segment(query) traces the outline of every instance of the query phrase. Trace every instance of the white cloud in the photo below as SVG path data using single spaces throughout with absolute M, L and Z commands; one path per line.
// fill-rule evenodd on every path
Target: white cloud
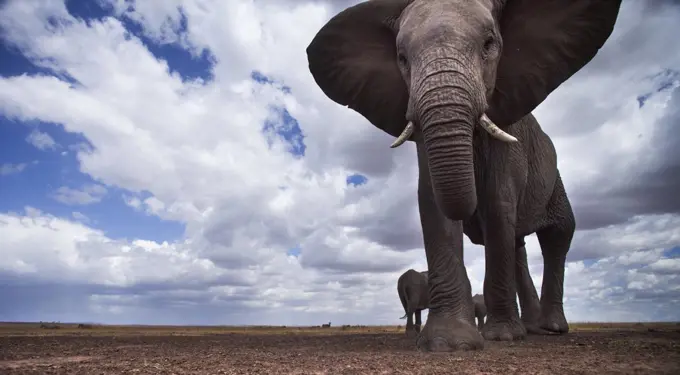
M 8 175 L 12 174 L 19 173 L 25 169 L 28 164 L 26 163 L 21 163 L 15 164 L 9 163 L 5 163 L 1 165 L 0 166 L 0 176 Z
M 34 129 L 27 137 L 25 140 L 37 148 L 41 150 L 55 149 L 58 145 L 54 139 L 48 134 Z
M 319 271 L 302 268 L 297 259 L 280 252 L 267 251 L 266 260 L 245 268 L 223 268 L 217 263 L 203 256 L 187 241 L 173 244 L 142 240 L 127 242 L 110 239 L 103 232 L 89 228 L 83 224 L 49 215 L 28 206 L 24 213 L 0 214 L 0 245 L 3 249 L 3 256 L 0 260 L 0 270 L 25 280 L 54 281 L 75 285 L 84 284 L 96 285 L 99 289 L 90 300 L 89 308 L 116 307 L 127 303 L 152 304 L 154 296 L 162 295 L 172 302 L 192 301 L 192 295 L 202 303 L 208 304 L 220 299 L 231 300 L 234 304 L 278 311 L 283 315 L 307 314 L 323 311 L 336 314 L 350 311 L 353 307 L 365 314 L 377 305 L 389 307 L 378 315 L 378 320 L 389 321 L 400 312 L 392 302 L 394 291 L 392 281 L 399 273 L 377 273 L 362 272 L 351 275 L 327 275 Z M 109 296 L 106 288 L 127 288 L 132 290 Z M 145 286 L 144 294 L 134 294 L 137 286 Z
M 8 39 L 33 61 L 76 79 L 79 85 L 41 74 L 0 78 L 0 112 L 19 121 L 37 120 L 62 124 L 68 132 L 81 133 L 91 145 L 66 146 L 77 155 L 80 170 L 103 185 L 58 188 L 54 197 L 66 204 L 88 204 L 101 200 L 110 186 L 125 189 L 124 203 L 143 213 L 186 224 L 185 237 L 179 241 L 158 243 L 140 238 L 129 242 L 112 239 L 74 212 L 74 221 L 33 210 L 0 215 L 0 246 L 8 251 L 0 262 L 0 269 L 26 279 L 61 281 L 116 289 L 87 292 L 92 313 L 143 314 L 135 306 L 180 302 L 219 307 L 228 319 L 278 319 L 279 324 L 310 324 L 303 319 L 343 319 L 366 323 L 395 323 L 402 314 L 396 292 L 396 277 L 408 268 L 426 268 L 417 208 L 417 167 L 412 143 L 391 151 L 392 138 L 369 125 L 361 116 L 326 99 L 308 72 L 304 50 L 319 27 L 340 8 L 321 1 L 296 2 L 244 1 L 203 3 L 176 0 L 164 2 L 139 2 L 124 16 L 141 23 L 148 38 L 163 43 L 176 41 L 197 55 L 205 47 L 216 59 L 210 83 L 187 80 L 172 72 L 115 18 L 86 23 L 70 16 L 61 2 L 14 2 L 6 4 L 0 17 Z M 656 24 L 640 23 L 638 3 L 623 4 L 621 23 L 599 57 L 555 92 L 535 113 L 556 145 L 562 175 L 574 206 L 592 208 L 593 192 L 605 194 L 659 159 L 651 136 L 659 133 L 661 119 L 672 110 L 671 89 L 652 95 L 640 109 L 636 97 L 652 90 L 658 82 L 644 78 L 663 68 L 680 67 L 677 54 L 665 53 L 678 43 L 671 38 L 674 17 L 655 15 Z M 671 271 L 678 267 L 674 259 L 662 259 L 663 249 L 680 245 L 677 212 L 647 212 L 637 215 L 618 210 L 621 220 L 579 231 L 575 236 L 565 285 L 568 319 L 629 319 L 649 312 L 643 298 L 664 298 L 663 313 L 678 297 L 659 297 L 679 286 Z M 270 106 L 285 107 L 303 129 L 306 157 L 294 157 L 283 140 L 262 135 L 263 122 L 273 117 Z M 484 250 L 466 240 L 465 258 L 474 293 L 481 292 L 484 270 Z M 540 291 L 542 262 L 537 240 L 532 235 L 526 242 L 534 279 Z M 620 49 L 643 32 L 650 35 L 645 57 Z M 291 93 L 250 80 L 251 70 L 258 70 L 291 88 Z M 355 173 L 367 175 L 368 184 L 346 187 L 346 176 Z M 188 19 L 188 32 L 178 35 L 178 4 Z M 287 256 L 287 249 L 300 245 L 300 257 Z M 115 1 L 119 13 L 128 9 L 126 2 Z M 648 46 L 665 43 L 661 54 Z M 578 222 L 588 222 L 593 217 L 580 214 Z M 581 260 L 600 259 L 589 268 Z M 60 27 L 44 26 L 61 18 Z
M 65 204 L 72 205 L 86 205 L 99 202 L 106 195 L 107 190 L 104 186 L 97 184 L 86 184 L 80 189 L 75 189 L 64 186 L 59 187 L 52 195 L 53 199 Z
M 248 267 L 231 268 L 233 261 L 224 265 L 201 254 L 190 240 L 172 244 L 143 240 L 123 241 L 110 239 L 103 232 L 89 228 L 84 224 L 55 217 L 27 206 L 24 213 L 0 214 L 0 245 L 4 249 L 0 269 L 24 280 L 58 282 L 74 285 L 87 284 L 96 286 L 84 308 L 97 309 L 153 308 L 158 299 L 172 305 L 183 304 L 203 306 L 225 301 L 224 315 L 242 322 L 257 323 L 229 310 L 239 308 L 258 309 L 260 313 L 276 312 L 288 324 L 306 324 L 305 318 L 353 319 L 352 314 L 367 317 L 374 323 L 395 323 L 402 314 L 396 298 L 396 279 L 402 271 L 378 273 L 369 269 L 350 274 L 303 267 L 303 260 L 275 251 L 264 251 L 263 256 Z M 680 303 L 680 278 L 677 273 L 678 259 L 659 259 L 662 251 L 654 249 L 630 252 L 623 255 L 602 258 L 591 266 L 585 266 L 582 260 L 568 263 L 565 287 L 565 305 L 569 320 L 585 321 L 673 319 L 674 310 Z M 478 256 L 482 249 L 467 243 L 468 255 L 466 261 L 474 293 L 480 293 L 484 272 L 484 259 Z M 402 254 L 403 268 L 425 269 L 425 264 L 420 250 Z M 655 311 L 630 309 L 649 298 L 665 298 L 669 303 L 654 307 Z M 537 244 L 533 236 L 527 244 L 530 257 L 538 252 Z M 540 286 L 540 267 L 531 267 L 535 283 Z M 372 262 L 361 262 L 368 254 L 351 257 L 365 267 Z M 233 257 L 249 255 L 232 253 Z M 110 288 L 120 291 L 112 294 Z
M 71 213 L 71 216 L 77 221 L 86 224 L 91 222 L 90 218 L 86 215 L 80 212 L 76 211 L 75 211 Z

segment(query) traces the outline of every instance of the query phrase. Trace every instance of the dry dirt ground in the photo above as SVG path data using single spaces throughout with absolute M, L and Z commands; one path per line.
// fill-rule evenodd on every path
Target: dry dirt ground
M 115 328 L 104 326 L 85 329 L 70 328 L 48 329 L 9 327 L 0 323 L 0 374 L 11 374 L 316 374 L 606 374 L 680 374 L 680 325 L 674 323 L 653 327 L 638 324 L 627 327 L 593 327 L 573 328 L 568 335 L 545 337 L 531 336 L 527 340 L 513 343 L 487 343 L 484 351 L 441 354 L 420 353 L 414 349 L 413 341 L 406 338 L 398 327 L 366 328 L 333 328 L 227 329 L 185 328 L 148 329 L 137 327 Z

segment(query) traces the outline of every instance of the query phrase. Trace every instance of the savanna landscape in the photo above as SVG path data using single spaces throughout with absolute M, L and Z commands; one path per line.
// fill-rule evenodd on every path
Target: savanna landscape
M 680 374 L 680 143 L 680 38 L 680 1 L 564 0 L 177 0 L 172 2 L 123 0 L 12 0 L 0 4 L 0 374 Z
M 556 336 L 530 336 L 525 340 L 513 342 L 486 342 L 484 350 L 439 354 L 419 352 L 403 333 L 403 326 L 341 326 L 337 327 L 233 326 L 133 326 L 45 323 L 1 323 L 0 328 L 0 371 L 4 374 L 305 374 L 426 374 L 441 373 L 474 374 L 674 374 L 680 373 L 680 323 L 576 323 L 570 325 L 570 334 Z

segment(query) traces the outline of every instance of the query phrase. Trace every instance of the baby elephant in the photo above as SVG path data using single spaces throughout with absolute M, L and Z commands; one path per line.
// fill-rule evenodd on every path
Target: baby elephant
M 421 311 L 429 307 L 429 296 L 428 275 L 427 271 L 422 272 L 418 272 L 410 268 L 399 277 L 397 287 L 400 300 L 406 314 L 399 319 L 407 318 L 406 330 L 405 332 L 407 336 L 415 336 L 420 332 L 421 324 Z M 412 318 L 415 313 L 415 326 Z
M 476 294 L 473 296 L 473 300 L 475 312 L 475 316 L 477 319 L 478 326 L 478 330 L 481 331 L 484 325 L 484 320 L 487 314 L 487 312 L 484 300 L 483 294 Z

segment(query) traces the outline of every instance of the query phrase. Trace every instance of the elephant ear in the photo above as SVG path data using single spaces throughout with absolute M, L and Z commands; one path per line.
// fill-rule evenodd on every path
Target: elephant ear
M 503 40 L 503 51 L 497 69 L 495 90 L 491 98 L 487 112 L 489 118 L 501 127 L 505 127 L 517 121 L 535 109 L 551 92 L 585 65 L 593 58 L 612 33 L 622 0 L 507 0 L 506 4 L 500 12 L 500 29 Z
M 397 138 L 406 124 L 405 115 L 408 102 L 408 91 L 397 64 L 395 24 L 404 9 L 412 0 L 373 0 L 350 7 L 339 13 L 327 22 L 316 35 L 306 50 L 310 71 L 317 84 L 330 99 L 361 114 L 375 126 Z

